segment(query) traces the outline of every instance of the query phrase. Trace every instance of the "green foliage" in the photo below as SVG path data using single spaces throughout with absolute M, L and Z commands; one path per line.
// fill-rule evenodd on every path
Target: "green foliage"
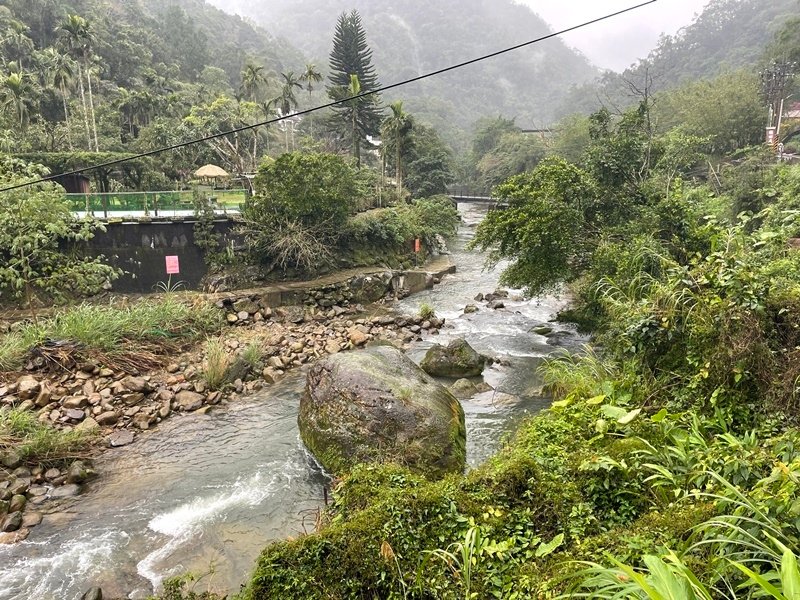
M 105 353 L 124 355 L 126 344 L 160 343 L 175 340 L 192 340 L 219 329 L 222 323 L 220 311 L 212 305 L 205 303 L 192 304 L 181 300 L 174 293 L 157 300 L 143 300 L 124 307 L 83 304 L 57 312 L 53 317 L 26 324 L 0 336 L 0 370 L 11 370 L 20 368 L 26 353 L 46 340 L 67 341 L 77 342 L 88 350 L 97 350 Z
M 549 158 L 531 172 L 514 177 L 496 189 L 494 194 L 509 203 L 508 209 L 490 212 L 478 228 L 473 247 L 489 250 L 488 261 L 493 265 L 504 259 L 512 259 L 512 264 L 503 272 L 502 279 L 507 284 L 526 288 L 532 295 L 555 289 L 561 282 L 570 280 L 579 274 L 592 242 L 594 209 L 598 201 L 597 186 L 589 174 L 577 167 L 557 158 Z
M 120 271 L 105 264 L 102 257 L 92 258 L 82 256 L 79 244 L 92 238 L 95 230 L 100 229 L 102 225 L 90 219 L 79 220 L 72 215 L 62 197 L 51 183 L 2 193 L 0 199 L 0 293 L 7 301 L 23 299 L 30 310 L 39 299 L 62 300 L 68 297 L 95 294 L 119 275 Z M 0 180 L 5 186 L 29 181 L 41 173 L 35 169 L 17 161 L 7 160 L 0 168 Z
M 202 377 L 209 389 L 214 390 L 220 390 L 226 382 L 228 373 L 231 366 L 231 358 L 227 352 L 221 339 L 217 338 L 211 338 L 206 341 L 204 349 L 204 358 L 202 370 Z
M 436 316 L 434 307 L 427 302 L 423 302 L 420 306 L 418 313 L 420 317 L 426 320 L 432 319 Z
M 31 464 L 63 464 L 71 458 L 81 457 L 89 450 L 96 440 L 96 435 L 90 432 L 77 430 L 61 431 L 41 422 L 34 412 L 7 407 L 3 407 L 0 411 L 0 451 L 9 450 L 18 453 L 23 460 Z
M 255 195 L 244 205 L 243 216 L 246 222 L 246 234 L 251 247 L 259 261 L 283 268 L 295 268 L 307 272 L 313 272 L 331 260 L 330 246 L 338 239 L 345 221 L 359 203 L 362 197 L 356 172 L 342 156 L 330 154 L 309 154 L 291 153 L 283 155 L 273 162 L 264 162 L 255 181 Z

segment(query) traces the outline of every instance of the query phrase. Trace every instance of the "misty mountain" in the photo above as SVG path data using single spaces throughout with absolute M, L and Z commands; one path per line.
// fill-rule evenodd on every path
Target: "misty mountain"
M 601 81 L 574 89 L 570 108 L 561 114 L 568 114 L 576 108 L 583 112 L 595 110 L 601 103 L 622 106 L 633 100 L 628 82 L 643 90 L 646 78 L 651 80 L 652 91 L 666 90 L 690 81 L 712 78 L 723 72 L 743 68 L 758 68 L 758 64 L 765 59 L 768 48 L 777 59 L 781 56 L 780 48 L 774 47 L 774 39 L 789 17 L 800 15 L 800 0 L 711 0 L 693 22 L 673 36 L 662 36 L 657 46 L 645 57 L 621 74 L 606 73 Z
M 550 33 L 548 25 L 528 8 L 508 0 L 360 0 L 270 0 L 257 3 L 245 0 L 211 0 L 215 5 L 251 18 L 274 34 L 285 38 L 320 66 L 326 69 L 335 23 L 340 13 L 356 8 L 361 13 L 381 82 L 388 84 L 466 60 Z M 597 73 L 587 59 L 556 38 L 476 65 L 393 91 L 386 100 L 404 99 L 406 109 L 428 121 L 451 139 L 467 130 L 481 117 L 502 115 L 515 118 L 522 127 L 542 126 L 551 122 L 570 88 L 593 79 Z

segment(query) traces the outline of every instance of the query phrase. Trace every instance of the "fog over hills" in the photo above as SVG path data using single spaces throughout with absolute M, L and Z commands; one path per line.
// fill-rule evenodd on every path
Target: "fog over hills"
M 507 0 L 393 0 L 273 0 L 255 3 L 244 0 L 211 0 L 215 5 L 250 18 L 271 32 L 301 49 L 314 62 L 326 70 L 337 15 L 355 8 L 361 13 L 381 82 L 388 84 L 469 59 L 547 34 L 551 31 L 547 23 L 526 6 Z M 452 139 L 468 130 L 478 118 L 500 114 L 515 118 L 522 127 L 537 127 L 550 123 L 570 89 L 595 78 L 599 72 L 588 59 L 557 38 L 517 52 L 394 91 L 387 100 L 402 98 L 408 110 L 428 121 Z

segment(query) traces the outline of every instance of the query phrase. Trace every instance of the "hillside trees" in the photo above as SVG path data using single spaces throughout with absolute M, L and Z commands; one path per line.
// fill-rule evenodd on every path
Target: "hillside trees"
M 372 60 L 372 52 L 367 43 L 366 35 L 359 13 L 355 10 L 350 13 L 341 13 L 336 26 L 330 60 L 328 95 L 333 101 L 341 101 L 379 88 L 380 84 Z M 352 154 L 360 165 L 361 147 L 366 141 L 367 136 L 376 136 L 380 133 L 381 116 L 380 97 L 373 94 L 345 102 L 334 108 L 333 122 L 341 128 L 347 127 L 352 133 L 350 142 Z
M 34 309 L 38 300 L 56 300 L 75 295 L 86 295 L 96 293 L 107 283 L 119 276 L 119 271 L 105 264 L 102 257 L 88 258 L 74 252 L 70 245 L 90 239 L 100 225 L 91 219 L 79 220 L 73 216 L 55 185 L 47 183 L 0 194 L 0 297 L 9 300 L 23 299 L 29 309 Z M 0 163 L 0 184 L 8 185 L 29 181 L 43 174 L 41 170 L 21 162 L 7 159 Z

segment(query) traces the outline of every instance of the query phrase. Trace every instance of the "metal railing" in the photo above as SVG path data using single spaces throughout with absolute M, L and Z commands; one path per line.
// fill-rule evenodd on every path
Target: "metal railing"
M 124 192 L 73 194 L 64 194 L 72 212 L 79 214 L 90 214 L 106 218 L 118 216 L 167 216 L 190 215 L 194 213 L 194 193 L 190 190 L 174 191 Z M 211 199 L 217 213 L 239 212 L 246 198 L 246 189 L 236 190 L 211 190 L 202 192 Z

